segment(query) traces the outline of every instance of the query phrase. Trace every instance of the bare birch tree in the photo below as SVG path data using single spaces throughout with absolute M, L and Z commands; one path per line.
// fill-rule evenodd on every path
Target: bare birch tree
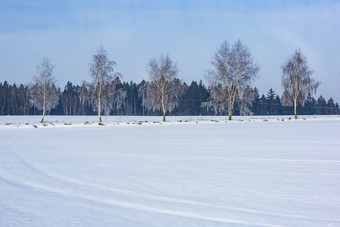
M 30 90 L 30 101 L 37 109 L 42 110 L 42 119 L 41 121 L 43 124 L 45 115 L 52 109 L 57 106 L 59 98 L 58 90 L 55 85 L 55 79 L 53 75 L 54 66 L 50 62 L 47 57 L 44 57 L 42 63 L 37 68 L 37 76 L 33 78 L 34 83 Z
M 177 74 L 178 72 L 176 64 L 172 61 L 168 55 L 164 56 L 162 55 L 159 60 L 155 59 L 151 59 L 148 66 L 149 81 L 146 88 L 147 89 L 146 96 L 143 100 L 142 103 L 147 109 L 152 111 L 161 110 L 163 114 L 163 121 L 166 120 L 165 116 L 167 112 L 173 111 L 178 105 L 178 101 L 184 90 L 184 89 L 181 83 L 177 78 Z
M 302 54 L 300 50 L 296 50 L 293 54 L 282 67 L 282 78 L 281 82 L 284 90 L 282 100 L 284 105 L 294 105 L 294 111 L 295 119 L 297 119 L 297 105 L 299 104 L 304 105 L 307 97 L 315 94 L 317 89 L 321 82 L 316 82 L 314 78 L 310 77 L 314 72 L 308 68 L 310 67 L 307 64 L 307 59 Z
M 111 88 L 113 80 L 121 75 L 118 73 L 114 73 L 114 66 L 116 66 L 115 62 L 110 60 L 102 45 L 98 50 L 96 55 L 93 55 L 93 61 L 90 65 L 90 73 L 92 77 L 92 82 L 91 86 L 94 88 L 94 92 L 96 99 L 96 101 L 93 106 L 97 109 L 98 113 L 99 121 L 100 123 L 102 121 L 101 117 L 101 113 L 105 110 L 101 107 L 104 101 L 105 103 L 106 114 L 109 106 L 108 103 L 110 100 L 110 96 L 114 96 L 114 91 L 112 86 Z
M 226 41 L 222 43 L 221 47 L 216 52 L 211 63 L 215 69 L 208 72 L 207 76 L 209 84 L 210 98 L 209 102 L 202 103 L 202 105 L 212 109 L 217 113 L 223 113 L 227 112 L 231 121 L 232 117 L 233 109 L 236 101 L 242 102 L 251 100 L 250 94 L 247 90 L 251 85 L 251 83 L 256 77 L 259 70 L 259 66 L 254 61 L 253 57 L 247 47 L 239 40 L 231 47 Z M 248 110 L 244 109 L 248 106 L 243 104 L 243 112 L 247 114 Z M 246 95 L 245 92 L 248 92 Z

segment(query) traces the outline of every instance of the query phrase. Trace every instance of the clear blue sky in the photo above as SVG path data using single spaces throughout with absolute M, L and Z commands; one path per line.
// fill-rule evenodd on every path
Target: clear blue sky
M 90 81 L 88 64 L 102 43 L 111 59 L 117 62 L 116 71 L 123 73 L 123 80 L 138 82 L 147 78 L 146 65 L 149 59 L 168 53 L 177 64 L 179 69 L 179 78 L 186 82 L 204 80 L 204 74 L 211 67 L 210 62 L 214 53 L 223 41 L 234 42 L 239 38 L 249 47 L 261 69 L 255 84 L 263 95 L 272 87 L 277 94 L 281 95 L 281 66 L 298 47 L 307 58 L 310 67 L 314 72 L 313 77 L 322 82 L 317 95 L 322 94 L 327 100 L 330 96 L 340 103 L 340 1 L 324 0 L 313 1 L 301 0 L 181 0 L 20 0 L 0 0 L 0 81 L 6 80 L 11 83 L 29 83 L 36 74 L 36 68 L 44 56 L 48 56 L 55 66 L 55 75 L 59 86 L 63 88 L 68 80 L 78 85 L 84 80 Z

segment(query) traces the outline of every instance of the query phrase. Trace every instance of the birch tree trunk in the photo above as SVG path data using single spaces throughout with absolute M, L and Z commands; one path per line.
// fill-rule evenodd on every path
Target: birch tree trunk
M 229 105 L 229 113 L 228 111 L 229 118 L 227 119 L 232 120 L 232 117 L 233 105 L 231 97 L 230 96 Z
M 163 122 L 167 121 L 166 120 L 165 115 L 166 113 L 165 108 L 164 95 L 163 93 L 161 98 L 162 100 L 162 106 L 163 118 Z
M 43 96 L 43 114 L 41 122 L 42 124 L 44 121 L 44 120 L 46 109 L 46 72 L 44 72 L 44 81 Z
M 295 97 L 294 102 L 294 111 L 295 119 L 297 119 L 297 100 Z
M 99 62 L 100 66 L 100 68 L 99 72 L 100 70 L 99 81 L 98 96 L 98 112 L 99 122 L 102 122 L 101 115 L 101 97 L 102 81 L 102 72 L 101 61 Z M 100 61 L 100 56 L 99 59 Z

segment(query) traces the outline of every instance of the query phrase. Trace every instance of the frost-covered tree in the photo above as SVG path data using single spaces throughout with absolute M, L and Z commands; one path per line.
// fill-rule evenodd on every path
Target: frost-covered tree
M 88 87 L 89 89 L 89 85 L 86 81 L 82 81 L 82 84 L 79 89 L 79 102 L 81 109 L 81 114 L 84 115 L 85 115 L 88 106 L 89 107 L 91 104 L 91 97 Z
M 316 82 L 314 78 L 311 77 L 313 71 L 309 69 L 309 67 L 307 64 L 307 59 L 303 55 L 300 50 L 296 50 L 293 54 L 282 67 L 282 79 L 281 81 L 283 89 L 283 94 L 282 101 L 284 105 L 294 105 L 294 111 L 295 119 L 297 119 L 297 107 L 298 103 L 304 105 L 307 97 L 315 94 L 317 89 L 321 82 Z
M 177 74 L 178 72 L 176 64 L 172 61 L 168 55 L 164 56 L 162 55 L 159 60 L 155 59 L 151 59 L 147 66 L 148 66 L 149 81 L 146 85 L 146 97 L 143 97 L 142 103 L 147 109 L 152 111 L 161 110 L 163 114 L 163 121 L 165 121 L 165 116 L 167 112 L 172 112 L 178 105 L 179 98 L 183 94 L 184 88 L 182 84 L 178 78 L 177 80 Z
M 240 113 L 240 115 L 245 116 L 253 115 L 253 113 L 251 110 L 253 101 L 254 101 L 256 97 L 256 93 L 255 89 L 252 88 L 248 85 L 244 90 L 242 94 L 240 105 L 239 109 Z
M 114 99 L 112 98 L 115 94 L 114 80 L 122 75 L 118 73 L 114 73 L 114 68 L 113 68 L 116 64 L 115 62 L 110 60 L 102 45 L 98 50 L 96 55 L 93 55 L 93 60 L 90 64 L 90 72 L 92 79 L 91 89 L 94 95 L 94 101 L 93 107 L 98 111 L 99 123 L 103 120 L 101 118 L 101 114 L 104 110 L 107 114 L 111 111 L 110 107 L 114 104 L 110 102 Z M 104 105 L 104 108 L 101 106 Z
M 47 57 L 44 57 L 42 62 L 37 68 L 37 76 L 33 78 L 34 82 L 30 89 L 30 101 L 37 109 L 42 110 L 42 118 L 41 122 L 44 122 L 44 118 L 47 113 L 52 109 L 57 106 L 59 98 L 58 90 L 55 85 L 55 79 L 53 75 L 54 66 L 52 65 Z
M 144 117 L 145 113 L 145 105 L 143 103 L 145 102 L 147 93 L 147 86 L 149 83 L 144 80 L 138 85 L 138 98 L 141 99 L 142 107 L 142 114 Z
M 113 98 L 113 103 L 115 107 L 117 114 L 119 113 L 119 110 L 121 110 L 125 103 L 125 102 L 127 95 L 126 91 L 124 91 L 120 88 L 118 89 L 117 89 Z
M 214 56 L 211 63 L 214 69 L 209 71 L 208 72 L 207 77 L 209 84 L 210 98 L 208 102 L 201 103 L 202 105 L 212 109 L 217 113 L 223 113 L 227 112 L 231 121 L 232 115 L 235 102 L 240 102 L 241 110 L 243 114 L 247 114 L 251 113 L 248 107 L 247 103 L 251 103 L 252 99 L 250 95 L 254 93 L 248 91 L 250 90 L 251 83 L 256 77 L 260 67 L 254 62 L 254 58 L 246 46 L 239 40 L 231 47 L 227 41 L 223 42 L 221 46 L 217 51 Z M 245 105 L 241 103 L 245 101 Z
M 121 82 L 118 78 L 108 83 L 107 83 L 103 86 L 102 91 L 103 94 L 107 94 L 103 100 L 102 98 L 102 109 L 105 115 L 110 115 L 111 111 L 114 109 L 116 110 L 117 114 L 123 105 L 124 105 L 126 97 L 127 96 L 126 91 L 123 91 L 121 87 L 120 89 L 118 86 Z M 97 103 L 94 103 L 95 107 L 96 106 L 95 104 Z

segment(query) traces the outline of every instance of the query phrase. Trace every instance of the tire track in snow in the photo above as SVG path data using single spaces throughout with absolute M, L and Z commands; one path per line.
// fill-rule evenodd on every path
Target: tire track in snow
M 217 217 L 206 215 L 199 213 L 184 211 L 186 212 L 177 211 L 169 209 L 163 208 L 157 208 L 149 206 L 143 204 L 133 203 L 119 200 L 105 199 L 94 196 L 91 196 L 77 192 L 77 193 L 72 192 L 53 188 L 45 185 L 28 181 L 9 174 L 0 169 L 0 179 L 3 181 L 21 188 L 37 190 L 45 192 L 57 194 L 61 196 L 81 199 L 96 203 L 103 204 L 111 206 L 137 210 L 142 211 L 162 214 L 171 215 L 202 220 L 208 221 L 219 222 L 229 224 L 234 224 L 250 226 L 255 226 L 278 227 L 282 225 L 275 225 L 271 224 L 247 222 L 247 221 L 231 219 L 221 217 Z
M 247 208 L 231 207 L 229 206 L 215 205 L 208 203 L 191 200 L 188 200 L 172 198 L 162 196 L 158 196 L 142 193 L 124 190 L 96 184 L 89 183 L 68 177 L 55 173 L 46 169 L 35 163 L 28 158 L 24 158 L 17 156 L 28 168 L 40 174 L 53 179 L 59 182 L 64 184 L 66 183 L 72 186 L 89 188 L 119 194 L 128 196 L 133 197 L 147 199 L 153 201 L 172 203 L 184 204 L 204 207 L 209 208 L 222 209 L 227 211 L 240 212 L 244 213 L 265 215 L 275 217 L 288 218 L 292 218 L 302 220 L 314 221 L 331 222 L 335 222 L 340 223 L 340 220 L 330 219 L 314 219 L 310 217 L 302 215 L 296 215 L 281 213 L 265 211 L 256 210 Z M 127 202 L 123 202 L 124 204 L 128 204 Z M 166 204 L 162 204 L 163 206 Z
M 314 219 L 307 216 L 299 215 L 295 215 L 257 210 L 245 208 L 233 207 L 219 205 L 215 205 L 208 203 L 190 200 L 186 200 L 166 197 L 162 196 L 157 196 L 136 192 L 88 183 L 58 174 L 45 169 L 28 158 L 24 158 L 12 152 L 6 153 L 11 156 L 12 160 L 16 160 L 16 162 L 20 162 L 22 167 L 26 169 L 25 173 L 31 172 L 54 180 L 51 182 L 56 182 L 63 189 L 58 189 L 53 187 L 25 180 L 21 180 L 17 177 L 8 177 L 9 175 L 4 171 L 0 169 L 0 177 L 6 182 L 15 186 L 21 187 L 26 185 L 26 188 L 32 188 L 63 195 L 73 195 L 72 197 L 80 198 L 95 202 L 127 208 L 142 210 L 141 207 L 144 207 L 143 210 L 157 213 L 151 205 L 142 205 L 146 202 L 141 203 L 122 201 L 124 200 L 115 200 L 113 203 L 111 199 L 103 199 L 96 196 L 92 196 L 88 193 L 78 197 L 79 189 L 86 189 L 90 188 L 98 191 L 111 193 L 109 197 L 113 196 L 113 193 L 128 196 L 127 200 L 132 200 L 135 196 L 135 200 L 141 198 L 146 199 L 152 202 L 164 202 L 169 203 L 170 206 L 184 204 L 203 207 L 206 208 L 222 209 L 227 212 L 238 212 L 237 216 L 243 216 L 246 214 L 244 213 L 265 215 L 274 217 L 289 218 L 312 221 L 333 222 L 340 223 L 340 220 L 328 219 Z M 174 209 L 164 208 L 169 213 L 184 213 L 182 212 L 174 211 Z M 157 206 L 170 207 L 166 204 L 157 204 Z M 191 213 L 191 216 L 196 213 Z M 132 206 L 128 206 L 129 203 Z
M 170 160 L 193 161 L 197 161 L 206 160 L 226 162 L 241 162 L 239 161 L 248 162 L 269 162 L 296 163 L 329 164 L 340 164 L 340 160 L 313 159 L 299 159 L 277 158 L 256 158 L 258 157 L 250 158 L 245 158 L 225 157 L 203 156 L 189 156 L 163 155 L 153 155 L 147 154 L 149 155 L 127 154 L 101 154 L 101 155 L 90 153 L 82 153 L 86 156 L 101 157 L 109 156 L 110 157 L 114 156 L 115 157 L 134 157 L 132 158 L 141 157 L 150 160 L 164 160 L 162 159 Z M 64 155 L 67 156 L 69 155 Z

